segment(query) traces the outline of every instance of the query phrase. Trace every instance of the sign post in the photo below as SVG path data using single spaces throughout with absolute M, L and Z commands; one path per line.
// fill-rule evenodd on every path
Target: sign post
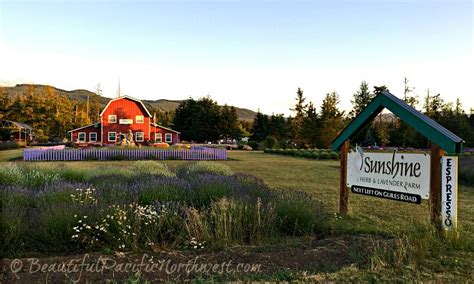
M 431 149 L 431 172 L 430 177 L 431 175 L 430 197 L 429 201 L 431 213 L 431 220 L 433 224 L 439 231 L 441 227 L 440 224 L 440 218 L 441 196 L 441 157 L 444 156 L 444 151 L 437 145 L 433 143 Z
M 348 212 L 348 185 L 354 193 L 419 204 L 422 199 L 429 199 L 431 219 L 439 231 L 442 226 L 447 229 L 456 228 L 456 194 L 457 180 L 456 159 L 443 158 L 445 152 L 458 154 L 462 152 L 464 140 L 430 118 L 387 91 L 382 91 L 355 117 L 331 143 L 331 150 L 341 150 L 339 213 L 345 216 Z M 432 142 L 431 157 L 425 154 L 424 158 L 416 154 L 401 154 L 396 156 L 394 152 L 392 157 L 388 157 L 386 153 L 368 153 L 357 157 L 353 153 L 349 153 L 349 140 L 354 137 L 365 127 L 385 108 L 389 110 L 401 120 Z M 359 154 L 363 154 L 362 150 L 358 149 Z M 441 160 L 445 161 L 442 169 Z M 443 188 L 442 185 L 442 173 L 443 175 Z M 445 224 L 441 224 L 442 219 Z
M 347 185 L 347 161 L 349 146 L 349 141 L 347 140 L 342 144 L 341 148 L 340 171 L 340 194 L 339 211 L 340 215 L 344 215 L 343 216 L 347 215 L 348 211 L 348 194 L 349 196 Z

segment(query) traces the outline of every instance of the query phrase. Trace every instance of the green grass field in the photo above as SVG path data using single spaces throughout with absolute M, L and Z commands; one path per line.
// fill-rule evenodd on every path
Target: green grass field
M 459 186 L 459 236 L 446 239 L 435 235 L 429 224 L 429 209 L 426 199 L 419 205 L 409 204 L 352 194 L 349 195 L 350 215 L 345 218 L 334 217 L 331 221 L 332 234 L 329 239 L 344 236 L 370 236 L 374 239 L 391 239 L 393 244 L 388 248 L 381 247 L 367 254 L 361 254 L 358 247 L 349 248 L 358 260 L 356 264 L 330 271 L 314 269 L 309 275 L 301 275 L 300 271 L 294 270 L 262 276 L 258 279 L 290 280 L 294 279 L 315 280 L 362 280 L 403 281 L 415 279 L 424 281 L 429 280 L 448 281 L 459 280 L 468 282 L 474 280 L 474 187 Z M 323 203 L 328 212 L 335 215 L 338 210 L 339 172 L 339 162 L 314 160 L 267 154 L 259 152 L 229 151 L 229 161 L 222 162 L 230 167 L 236 172 L 246 173 L 259 177 L 273 189 L 289 191 L 304 191 Z M 130 162 L 124 161 L 99 162 L 95 161 L 79 162 L 46 162 L 36 163 L 19 161 L 15 159 L 21 157 L 21 150 L 0 151 L 0 167 L 12 159 L 14 163 L 32 165 L 47 168 L 68 168 L 94 170 L 100 170 L 106 168 L 127 167 Z M 292 246 L 305 247 L 305 243 L 312 242 L 311 237 L 290 241 Z M 172 169 L 187 161 L 163 161 Z M 289 241 L 285 241 L 277 246 L 277 250 L 286 250 Z

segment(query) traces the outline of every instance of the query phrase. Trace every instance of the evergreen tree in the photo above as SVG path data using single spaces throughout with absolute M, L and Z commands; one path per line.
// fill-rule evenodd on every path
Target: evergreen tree
M 303 133 L 302 132 L 302 126 L 305 114 L 308 106 L 305 102 L 306 98 L 303 95 L 303 90 L 300 88 L 298 88 L 296 93 L 297 95 L 296 99 L 296 103 L 293 109 L 290 109 L 295 112 L 295 118 L 293 119 L 294 129 L 294 135 L 293 139 L 296 144 L 301 146 L 303 141 L 302 140 Z
M 241 132 L 239 126 L 238 120 L 238 116 L 236 110 L 234 106 L 228 107 L 226 104 L 221 110 L 221 117 L 219 123 L 219 128 L 221 137 L 227 140 L 228 138 L 235 139 L 239 139 L 241 136 Z
M 372 100 L 376 96 L 369 91 L 368 83 L 366 81 L 362 81 L 357 92 L 353 95 L 353 99 L 351 101 L 353 108 L 349 115 L 350 118 L 353 119 L 361 113 L 365 108 Z M 368 124 L 363 128 L 361 129 L 357 135 L 353 138 L 353 142 L 359 144 L 367 145 L 372 144 L 375 140 L 370 124 Z
M 368 84 L 366 81 L 362 81 L 360 85 L 359 90 L 353 95 L 353 99 L 351 101 L 353 108 L 349 115 L 352 119 L 353 118 L 360 114 L 365 107 L 370 103 L 375 96 L 369 90 Z
M 303 120 L 302 129 L 303 136 L 302 137 L 304 142 L 307 146 L 312 148 L 316 147 L 321 144 L 321 138 L 322 134 L 320 130 L 320 124 L 319 117 L 314 106 L 312 102 L 310 102 L 306 111 L 306 114 Z
M 220 112 L 220 108 L 215 101 L 208 97 L 199 99 L 198 102 L 191 98 L 185 101 L 181 102 L 176 111 L 173 121 L 175 129 L 181 132 L 183 140 L 187 140 L 201 142 L 215 141 L 220 138 L 219 129 L 219 122 L 221 117 Z
M 389 91 L 389 89 L 384 85 L 380 86 L 374 86 L 374 93 L 373 91 L 374 97 L 381 93 L 381 92 L 385 91 Z
M 251 140 L 258 142 L 262 141 L 268 136 L 269 132 L 269 119 L 267 115 L 263 114 L 259 111 L 258 111 L 254 119 L 252 130 Z
M 320 129 L 319 133 L 321 133 L 320 138 L 320 145 L 317 145 L 318 148 L 329 148 L 332 140 L 337 137 L 337 136 L 344 127 L 344 112 L 340 111 L 337 106 L 339 102 L 339 95 L 334 91 L 326 95 L 322 103 L 319 118 L 320 116 Z
M 272 114 L 269 119 L 269 128 L 268 135 L 275 137 L 278 141 L 286 140 L 287 138 L 286 125 L 286 121 L 283 115 L 284 114 Z
M 438 94 L 434 96 L 430 96 L 430 91 L 428 88 L 427 93 L 427 94 L 425 98 L 425 102 L 424 107 L 425 114 L 436 121 L 439 121 L 443 107 L 444 102 L 440 94 Z

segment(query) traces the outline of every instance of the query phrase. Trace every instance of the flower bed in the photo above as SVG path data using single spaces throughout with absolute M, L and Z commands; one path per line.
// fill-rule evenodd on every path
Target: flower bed
M 303 193 L 284 193 L 271 190 L 260 180 L 248 175 L 236 174 L 224 165 L 205 162 L 183 165 L 173 172 L 163 164 L 152 161 L 139 161 L 126 168 L 97 171 L 62 169 L 54 171 L 31 167 L 19 167 L 13 164 L 0 169 L 0 184 L 2 191 L 2 217 L 0 221 L 0 228 L 3 239 L 1 246 L 2 258 L 34 253 L 50 254 L 59 253 L 75 253 L 108 249 L 124 251 L 162 248 L 201 249 L 205 247 L 217 247 L 230 244 L 257 244 L 279 236 L 312 234 L 326 229 L 326 215 L 319 203 Z

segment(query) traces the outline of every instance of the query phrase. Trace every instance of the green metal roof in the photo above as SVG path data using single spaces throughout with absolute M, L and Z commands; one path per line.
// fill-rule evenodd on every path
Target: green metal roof
M 332 150 L 338 150 L 344 141 L 353 137 L 370 121 L 375 117 L 385 108 L 389 110 L 403 121 L 412 127 L 428 139 L 449 153 L 462 153 L 462 147 L 463 139 L 459 137 L 427 116 L 418 111 L 387 91 L 383 91 L 375 97 L 359 115 L 332 141 L 331 146 Z

